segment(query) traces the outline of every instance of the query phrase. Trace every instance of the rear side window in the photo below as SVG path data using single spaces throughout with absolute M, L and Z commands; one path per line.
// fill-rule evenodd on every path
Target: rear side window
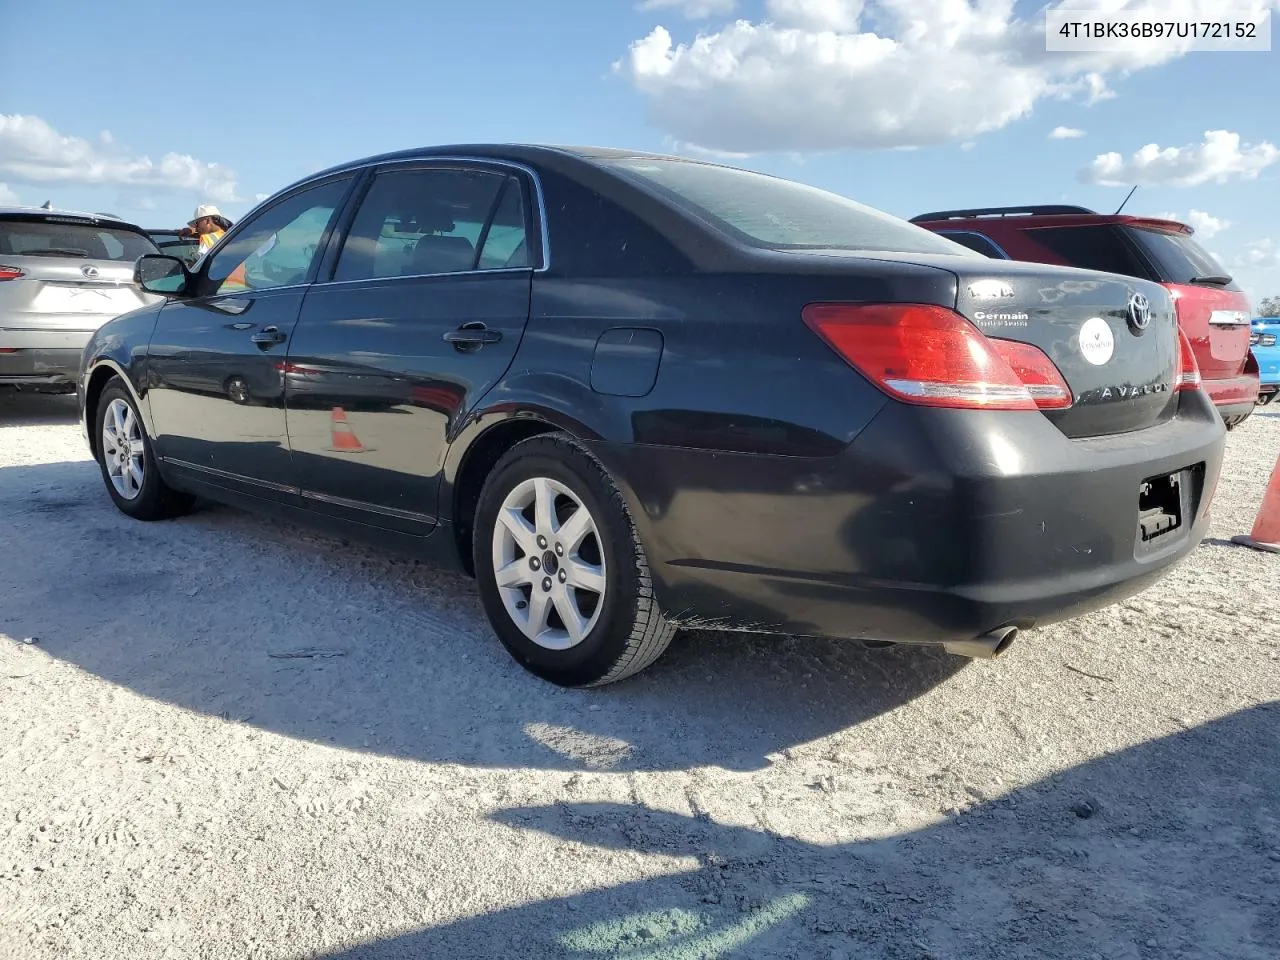
M 362 201 L 340 255 L 333 280 L 344 281 L 434 275 L 528 265 L 524 212 L 519 181 L 504 174 L 480 170 L 438 168 L 383 172 L 378 175 Z
M 940 235 L 945 237 L 989 258 L 998 259 L 1008 259 L 994 243 L 984 235 L 972 232 L 946 231 L 938 231 Z
M 929 231 L 836 194 L 799 183 L 739 169 L 681 160 L 629 158 L 600 162 L 634 181 L 638 181 L 682 209 L 749 244 L 775 249 L 832 249 L 869 250 L 973 256 L 972 252 Z
M 147 236 L 141 233 L 113 227 L 102 227 L 79 222 L 49 220 L 5 219 L 0 221 L 0 254 L 12 256 L 62 257 L 69 258 L 132 262 L 142 255 L 157 253 L 157 248 Z
M 1158 280 L 1136 249 L 1125 238 L 1119 229 L 1111 225 L 1101 224 L 1090 226 L 1072 226 L 1028 229 L 1028 234 L 1032 240 L 1053 252 L 1071 266 L 1108 272 L 1149 280 Z
M 1190 236 L 1186 234 L 1142 228 L 1129 227 L 1125 230 L 1159 268 L 1162 282 L 1187 284 L 1198 278 L 1221 277 L 1229 276 L 1215 258 L 1205 250 Z M 1233 283 L 1228 283 L 1222 288 L 1233 290 L 1241 289 Z

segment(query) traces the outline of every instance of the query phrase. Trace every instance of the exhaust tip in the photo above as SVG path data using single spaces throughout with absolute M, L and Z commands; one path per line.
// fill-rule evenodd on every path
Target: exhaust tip
M 972 639 L 953 641 L 942 644 L 944 649 L 951 654 L 972 659 L 993 659 L 1004 653 L 1013 643 L 1020 631 L 1014 625 L 999 628 Z

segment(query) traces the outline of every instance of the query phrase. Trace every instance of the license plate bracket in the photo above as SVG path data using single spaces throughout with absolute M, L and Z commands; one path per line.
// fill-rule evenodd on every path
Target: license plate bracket
M 1177 538 L 1169 536 L 1183 530 L 1189 499 L 1189 471 L 1182 470 L 1148 478 L 1140 482 L 1138 494 L 1138 517 L 1137 540 L 1139 548 L 1154 548 L 1157 542 Z

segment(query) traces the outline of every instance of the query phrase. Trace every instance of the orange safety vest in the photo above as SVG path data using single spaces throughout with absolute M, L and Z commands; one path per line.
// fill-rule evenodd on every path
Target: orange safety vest
M 212 232 L 200 235 L 198 249 L 198 254 L 202 256 L 208 252 L 224 235 L 224 231 L 217 230 Z

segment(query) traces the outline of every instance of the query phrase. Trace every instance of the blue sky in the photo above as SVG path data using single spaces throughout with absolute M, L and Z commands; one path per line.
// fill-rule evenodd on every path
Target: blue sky
M 1113 211 L 1134 181 L 1141 184 L 1128 212 L 1175 214 L 1198 225 L 1200 239 L 1258 297 L 1280 293 L 1280 53 L 1046 54 L 1037 0 L 592 0 L 344 3 L 290 0 L 173 4 L 122 0 L 113 4 L 43 3 L 7 20 L 0 51 L 0 201 L 111 211 L 154 227 L 184 223 L 195 204 L 210 199 L 238 218 L 261 196 L 328 164 L 414 145 L 497 140 L 596 144 L 709 156 L 823 186 L 902 216 L 949 206 L 1068 201 Z M 1113 7 L 1219 13 L 1224 4 L 1207 0 L 1109 0 Z M 1280 0 L 1233 0 L 1230 7 L 1280 8 Z M 1060 126 L 1079 135 L 1049 137 Z

